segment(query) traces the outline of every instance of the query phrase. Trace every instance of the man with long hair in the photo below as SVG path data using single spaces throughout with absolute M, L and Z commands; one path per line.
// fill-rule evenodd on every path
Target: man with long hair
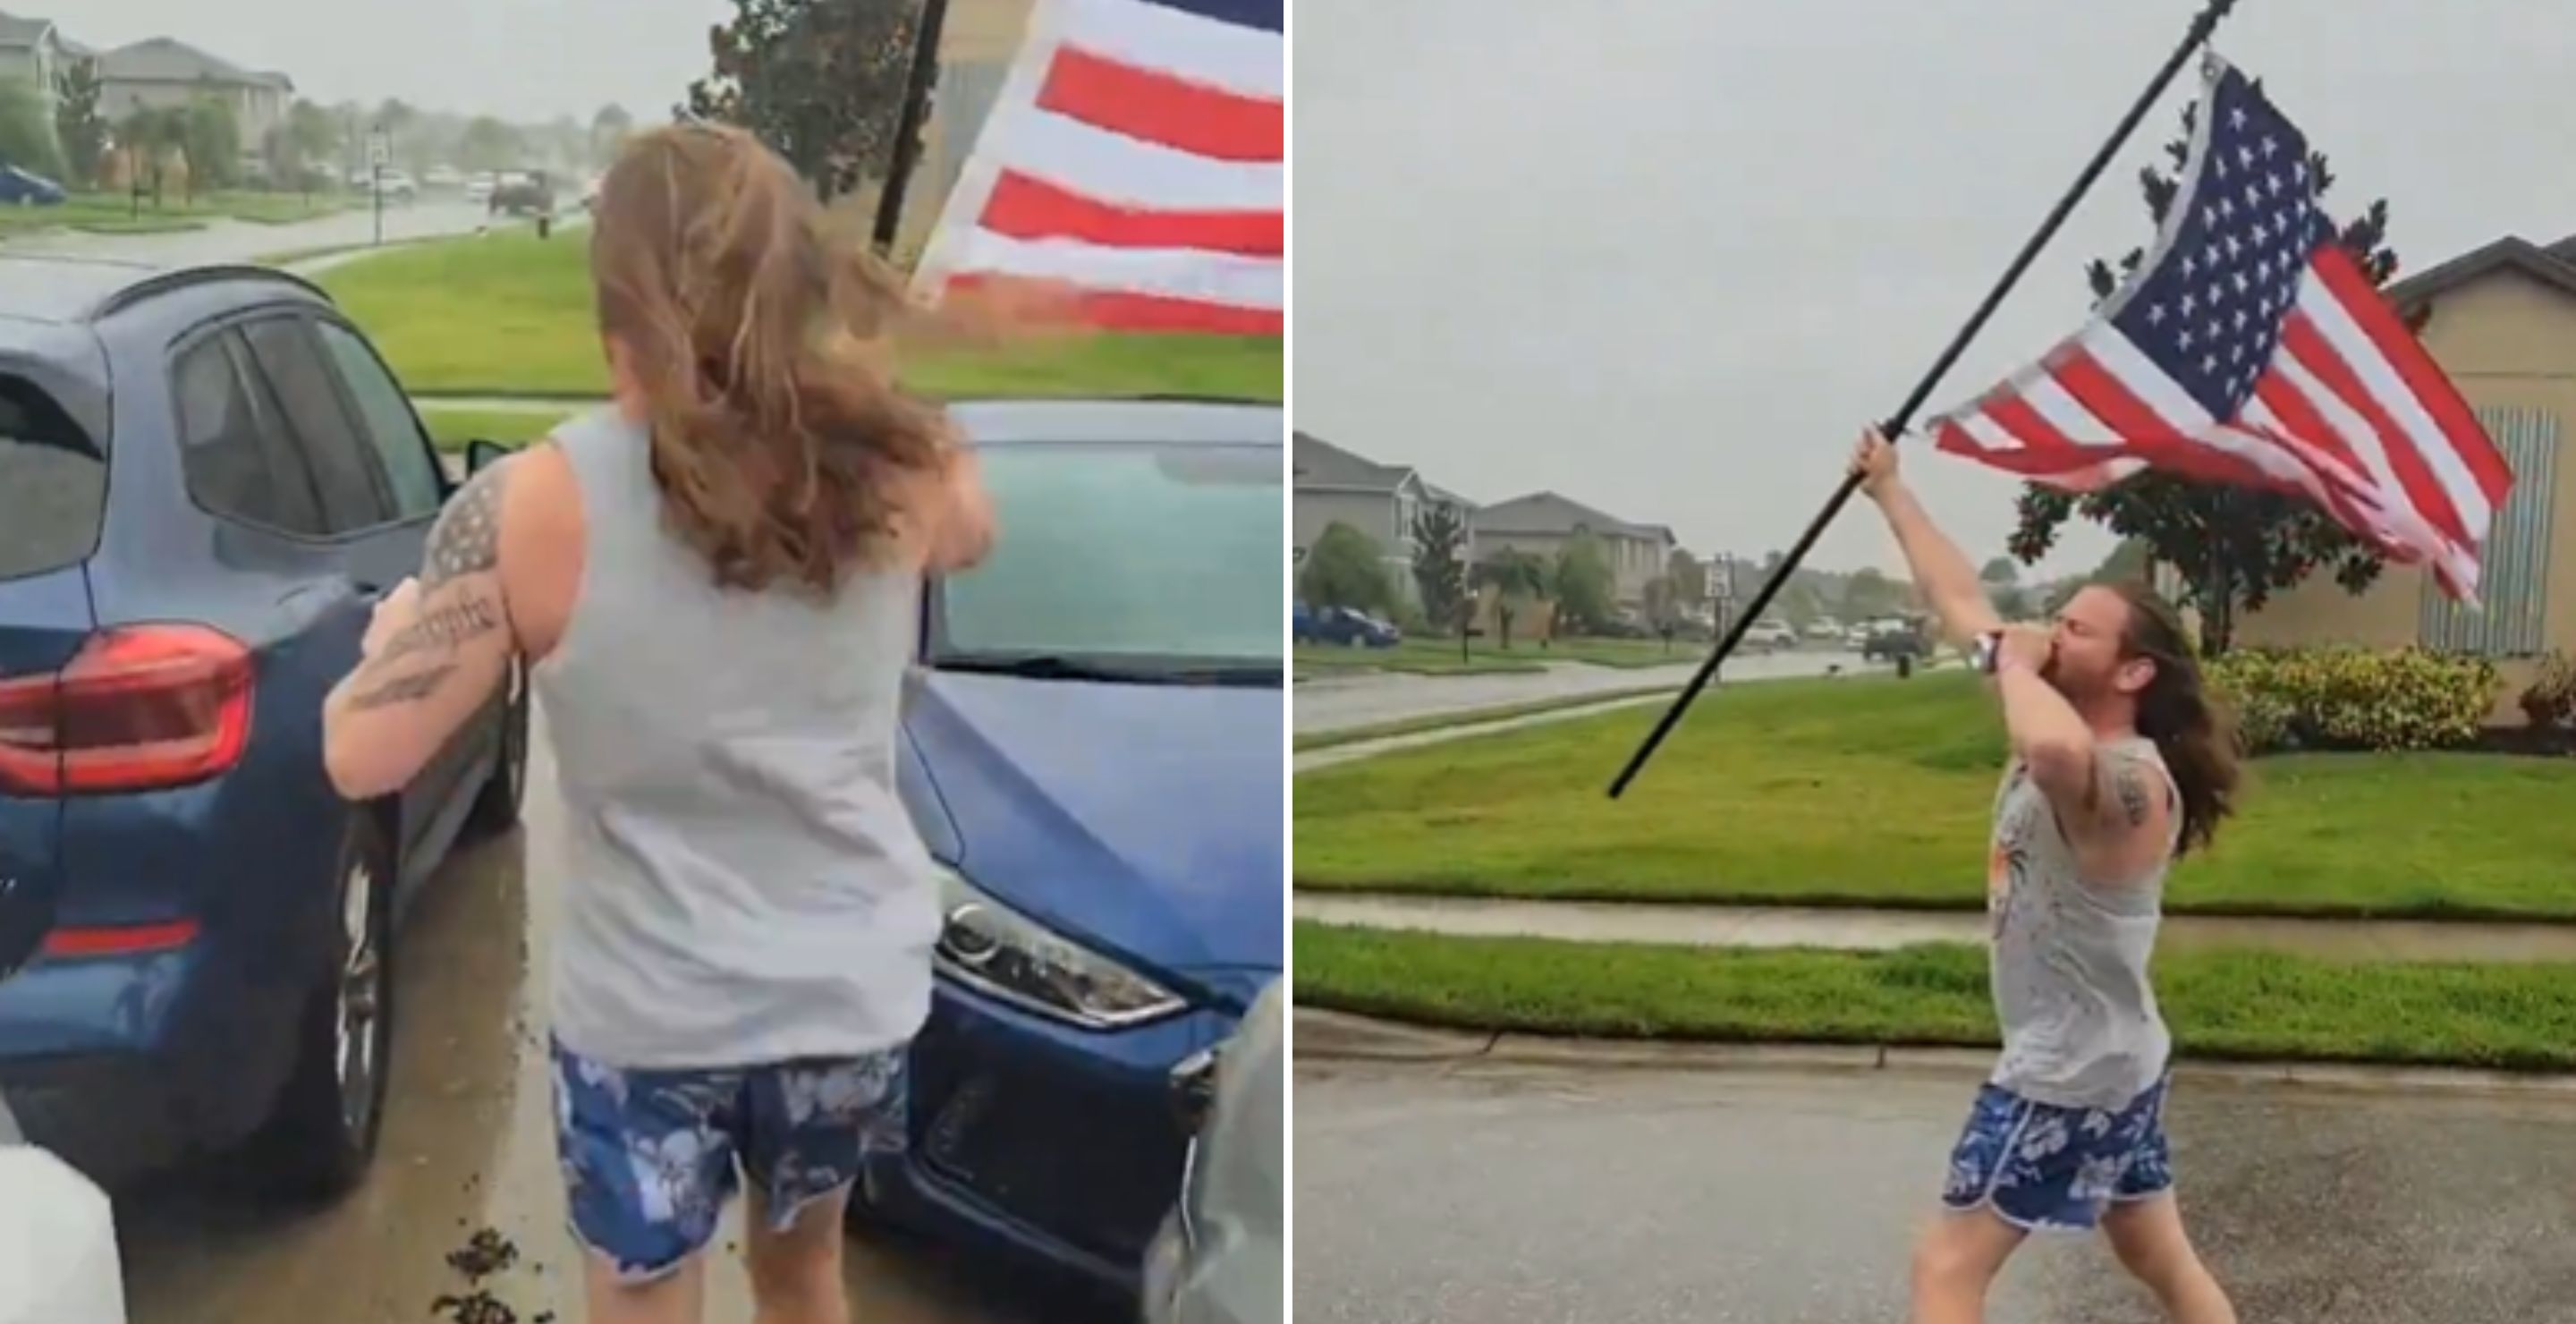
M 1969 647 L 1998 697 L 2012 752 L 1996 802 L 1987 878 L 1992 988 L 2004 1046 L 1952 1154 L 1942 1210 L 1919 1242 L 1913 1261 L 1914 1318 L 1920 1324 L 1979 1321 L 1990 1283 L 2030 1231 L 2103 1231 L 2123 1263 L 2181 1324 L 2234 1324 L 2233 1308 L 2192 1247 L 2180 1217 L 2164 1126 L 2170 1040 L 2148 977 L 2167 869 L 2183 853 L 2207 846 L 2232 807 L 2240 769 L 2232 731 L 2206 695 L 2192 650 L 2174 610 L 2142 585 L 2091 585 L 2077 592 L 2047 628 L 2002 623 L 1970 563 L 1899 480 L 1895 450 L 1875 430 L 1864 433 L 1850 466 L 1898 539 L 1915 580 L 1952 640 Z
M 783 162 L 742 131 L 692 124 L 630 141 L 600 189 L 590 263 L 615 401 L 468 481 L 435 524 L 424 569 L 380 606 L 357 668 L 325 704 L 325 753 L 334 786 L 355 800 L 396 792 L 524 666 L 553 740 L 568 832 L 550 1011 L 558 1146 L 594 1324 L 694 1321 L 703 1309 L 704 1251 L 740 1179 L 753 1197 L 744 1252 L 763 1324 L 845 1324 L 841 1214 L 868 1152 L 904 1145 L 905 1049 L 929 1013 L 938 912 L 935 873 L 897 792 L 899 693 L 915 637 L 922 578 L 972 565 L 992 540 L 992 515 L 974 463 L 939 410 L 898 390 L 882 342 L 905 309 L 896 280 L 863 247 L 830 241 L 816 200 Z

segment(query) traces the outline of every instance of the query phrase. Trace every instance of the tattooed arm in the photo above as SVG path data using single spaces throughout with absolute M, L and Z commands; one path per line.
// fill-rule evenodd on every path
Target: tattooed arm
M 518 644 L 502 573 L 504 495 L 520 459 L 513 458 L 476 474 L 450 502 L 430 534 L 423 572 L 395 589 L 379 606 L 362 647 L 362 662 L 329 694 L 324 711 L 326 765 L 334 786 L 349 799 L 365 799 L 392 793 L 407 784 L 504 683 Z

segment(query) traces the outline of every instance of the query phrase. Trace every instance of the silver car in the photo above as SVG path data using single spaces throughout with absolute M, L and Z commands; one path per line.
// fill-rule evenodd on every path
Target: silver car
M 1265 989 L 1230 1040 L 1205 1061 L 1187 1065 L 1176 1081 L 1186 1107 L 1205 1116 L 1189 1151 L 1179 1203 L 1151 1248 L 1145 1268 L 1144 1315 L 1149 1324 L 1276 1324 L 1284 1318 L 1284 1107 L 1285 1101 L 1284 984 L 1276 980 Z

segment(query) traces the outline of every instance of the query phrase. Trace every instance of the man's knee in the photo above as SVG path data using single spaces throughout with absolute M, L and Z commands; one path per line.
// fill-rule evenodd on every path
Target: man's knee
M 768 1227 L 764 1210 L 756 1207 L 744 1243 L 745 1264 L 756 1288 L 764 1301 L 837 1300 L 841 1294 L 842 1202 L 829 1197 L 809 1202 L 785 1230 Z
M 1919 1237 L 1914 1249 L 1911 1268 L 1913 1280 L 1919 1287 L 1945 1288 L 1982 1287 L 1991 1270 L 1987 1257 L 1946 1223 L 1935 1223 Z

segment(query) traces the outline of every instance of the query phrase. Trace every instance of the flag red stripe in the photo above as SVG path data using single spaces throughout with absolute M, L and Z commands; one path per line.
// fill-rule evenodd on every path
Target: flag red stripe
M 2403 490 L 2403 496 L 2436 530 L 2455 542 L 2469 542 L 2462 519 L 2408 434 L 2388 416 L 2348 363 L 2339 356 L 2304 312 L 2293 309 L 2284 321 L 2279 351 L 2288 353 L 2342 403 L 2359 414 L 2378 437 Z
M 2340 432 L 2332 426 L 2304 395 L 2275 369 L 2267 369 L 2256 379 L 2255 396 L 2272 412 L 2282 431 L 2343 461 L 2357 474 L 2366 474 L 2368 470 Z
M 1105 289 L 1083 289 L 1067 292 L 1062 306 L 1067 314 L 1085 324 L 1104 329 L 1135 332 L 1188 333 L 1277 336 L 1284 333 L 1284 315 L 1281 310 L 1256 308 Z M 1013 278 L 967 273 L 950 278 L 949 291 L 970 293 L 1004 286 Z
M 2074 346 L 2049 361 L 2045 367 L 2063 388 L 2124 441 L 2137 442 L 2179 436 L 2177 429 L 2127 387 L 2117 376 L 2080 346 Z
M 2063 449 L 2078 444 L 2053 425 L 2024 397 L 2018 394 L 2002 394 L 1987 401 L 1984 412 L 2002 429 L 2023 441 L 2025 445 L 2042 449 Z
M 2491 506 L 2501 506 L 2512 481 L 2512 471 L 2457 390 L 2341 246 L 2328 243 L 2312 258 L 2310 267 L 2434 421 L 2464 463 Z
M 1276 100 L 1249 97 L 1156 70 L 1135 66 L 1066 44 L 1058 48 L 1037 98 L 1037 106 L 1111 131 L 1200 156 L 1229 161 L 1277 163 L 1285 157 L 1284 103 Z
M 996 182 L 979 222 L 984 229 L 1016 239 L 1074 239 L 1110 247 L 1194 249 L 1273 259 L 1284 254 L 1284 216 L 1278 211 L 1179 211 L 1127 207 L 1086 196 L 1022 172 L 1006 170 Z

